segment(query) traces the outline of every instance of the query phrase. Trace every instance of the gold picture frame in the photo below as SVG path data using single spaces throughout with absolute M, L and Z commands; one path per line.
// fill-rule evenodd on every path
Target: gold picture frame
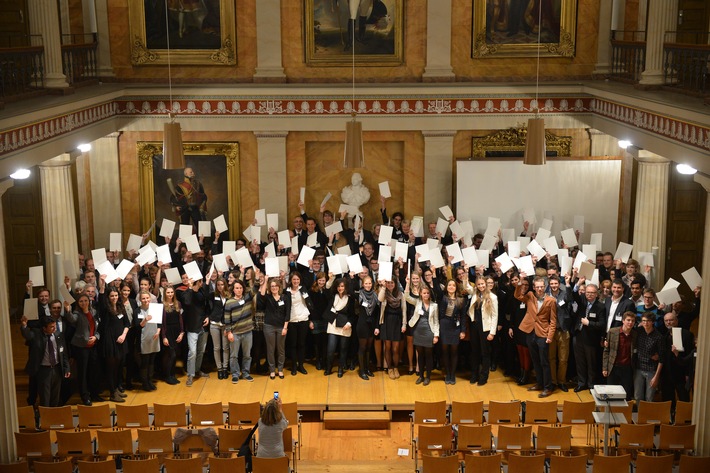
M 145 0 L 128 0 L 129 12 L 129 28 L 131 55 L 131 63 L 138 66 L 159 65 L 168 65 L 166 28 L 171 31 L 169 47 L 171 65 L 233 65 L 237 64 L 235 1 L 205 0 L 194 1 L 193 7 L 185 7 L 193 2 L 174 2 L 182 8 L 169 8 L 166 21 L 165 3 L 157 2 L 155 11 L 147 11 Z M 169 6 L 173 3 L 165 0 Z
M 187 167 L 194 167 L 196 176 L 203 184 L 207 196 L 208 220 L 212 220 L 224 213 L 232 240 L 238 238 L 241 232 L 240 166 L 239 161 L 239 142 L 184 142 L 183 146 Z M 163 218 L 176 219 L 174 215 L 156 215 L 156 200 L 162 194 L 169 193 L 168 187 L 157 183 L 154 173 L 155 163 L 162 163 L 163 142 L 137 142 L 137 154 L 139 162 L 139 188 L 141 228 L 148 228 L 157 220 L 157 225 L 161 224 Z M 212 169 L 211 174 L 217 175 L 208 180 L 204 169 L 200 169 L 191 163 L 199 163 L 200 157 L 212 157 L 219 164 L 220 169 Z M 226 211 L 210 211 L 216 202 L 226 207 Z M 182 176 L 183 170 L 170 171 L 177 176 Z M 157 227 L 152 238 L 158 234 Z M 165 172 L 160 168 L 161 173 Z
M 576 45 L 577 0 L 513 0 L 509 3 L 501 0 L 473 0 L 472 58 L 507 57 L 533 57 L 538 55 L 550 57 L 574 57 Z M 538 4 L 542 5 L 542 20 L 543 28 L 539 44 L 537 30 L 538 10 L 533 7 Z
M 354 60 L 356 66 L 396 66 L 404 63 L 404 0 L 363 0 L 361 4 L 362 10 L 358 12 L 358 18 L 355 22 Z M 352 42 L 348 27 L 349 14 L 348 9 L 349 2 L 344 0 L 338 2 L 336 8 L 331 8 L 334 0 L 304 0 L 305 16 L 304 20 L 305 58 L 306 64 L 310 66 L 330 66 L 334 67 L 353 66 L 353 49 L 347 45 Z
M 482 137 L 473 137 L 471 157 L 475 159 L 512 157 L 519 158 L 523 157 L 525 150 L 525 146 L 527 139 L 527 128 L 522 127 L 504 129 Z M 571 152 L 572 138 L 569 136 L 558 136 L 546 130 L 545 135 L 547 158 L 566 157 L 571 157 Z

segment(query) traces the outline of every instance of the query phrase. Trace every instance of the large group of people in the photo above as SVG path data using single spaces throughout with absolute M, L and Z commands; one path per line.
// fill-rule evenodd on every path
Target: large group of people
M 428 223 L 417 236 L 412 223 L 399 211 L 388 217 L 385 198 L 381 198 L 382 221 L 365 230 L 360 217 L 341 212 L 338 217 L 322 205 L 318 219 L 306 213 L 302 202 L 288 234 L 298 245 L 278 240 L 279 231 L 269 228 L 267 241 L 237 239 L 232 245 L 249 250 L 249 265 L 226 253 L 225 234 L 198 235 L 202 251 L 192 254 L 180 238 L 165 237 L 172 260 L 135 265 L 125 278 L 106 282 L 90 258 L 79 257 L 81 276 L 76 283 L 64 279 L 75 303 L 51 299 L 47 288 L 34 290 L 29 280 L 26 297 L 37 296 L 39 321 L 22 320 L 22 333 L 29 347 L 30 404 L 59 405 L 66 402 L 77 388 L 84 404 L 105 400 L 102 394 L 107 387 L 110 401 L 123 403 L 126 389 L 156 390 L 156 380 L 191 386 L 196 378 L 210 377 L 204 353 L 211 342 L 216 377 L 234 382 L 253 381 L 253 374 L 284 378 L 287 365 L 291 376 L 313 375 L 312 369 L 341 377 L 351 369 L 365 382 L 380 373 L 392 379 L 412 375 L 412 382 L 427 387 L 432 381 L 432 371 L 441 370 L 445 384 L 454 384 L 467 374 L 470 384 L 486 385 L 490 372 L 501 369 L 507 377 L 546 398 L 557 389 L 581 391 L 601 383 L 624 385 L 629 399 L 653 400 L 658 390 L 662 399 L 688 400 L 693 378 L 695 341 L 689 327 L 699 313 L 700 288 L 693 288 L 695 297 L 666 306 L 657 302 L 646 271 L 635 260 L 617 261 L 611 253 L 598 252 L 595 261 L 600 283 L 588 281 L 575 269 L 560 275 L 557 253 L 533 259 L 535 275 L 514 268 L 503 271 L 494 258 L 508 250 L 499 234 L 488 260 L 470 267 L 447 253 L 446 245 L 480 246 L 485 236 L 437 232 L 437 222 Z M 359 255 L 362 271 L 334 273 L 326 257 L 333 254 Z M 381 258 L 380 231 L 391 226 L 393 240 L 386 245 L 407 244 L 407 257 Z M 443 254 L 439 267 L 417 252 L 422 243 Z M 267 259 L 284 256 L 287 266 L 267 275 Z M 204 277 L 193 280 L 183 267 L 194 261 Z M 316 251 L 308 262 L 298 261 L 299 251 L 307 245 Z M 171 267 L 180 270 L 181 283 L 171 284 L 166 273 Z M 216 270 L 215 255 L 224 255 L 229 270 Z M 117 267 L 122 254 L 107 251 L 107 260 Z M 381 269 L 383 261 L 393 265 L 391 278 Z M 535 237 L 526 221 L 521 236 Z M 155 304 L 161 304 L 162 320 L 156 320 Z M 324 232 L 339 220 L 343 229 Z M 579 249 L 565 247 L 573 258 Z M 178 364 L 187 376 L 177 378 Z M 131 260 L 138 254 L 132 251 L 124 256 Z M 671 330 L 680 326 L 680 338 Z

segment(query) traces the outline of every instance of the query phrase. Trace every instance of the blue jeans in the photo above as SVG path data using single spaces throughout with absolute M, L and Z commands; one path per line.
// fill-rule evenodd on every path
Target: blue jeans
M 327 351 L 327 367 L 331 369 L 336 347 L 339 351 L 339 368 L 344 368 L 345 367 L 348 345 L 350 337 L 336 335 L 331 333 L 332 334 L 328 334 Z
M 657 389 L 651 386 L 651 379 L 655 376 L 655 371 L 643 371 L 637 368 L 634 373 L 634 397 L 637 404 L 642 400 L 652 402 L 656 393 Z
M 527 343 L 530 353 L 537 380 L 535 384 L 551 391 L 554 387 L 552 384 L 551 369 L 549 361 L 549 348 L 545 338 L 537 337 L 534 331 L 527 335 Z
M 198 372 L 201 369 L 202 361 L 208 338 L 208 333 L 203 331 L 197 333 L 187 332 L 188 353 L 187 362 L 187 372 L 188 376 L 194 376 L 197 368 Z
M 229 343 L 230 353 L 229 362 L 232 376 L 239 376 L 240 370 L 238 358 L 240 347 L 242 351 L 242 358 L 243 366 L 241 371 L 245 376 L 249 374 L 251 363 L 251 352 L 253 340 L 251 331 L 241 334 L 233 334 L 233 341 Z

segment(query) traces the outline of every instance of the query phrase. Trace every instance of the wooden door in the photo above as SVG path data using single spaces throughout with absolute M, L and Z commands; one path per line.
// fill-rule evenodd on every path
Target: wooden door
M 678 0 L 677 33 L 676 43 L 707 44 L 707 39 L 708 23 L 710 8 L 710 0 Z
M 679 293 L 690 296 L 691 291 L 680 274 L 694 265 L 697 269 L 702 274 L 703 249 L 707 193 L 704 188 L 693 180 L 693 176 L 680 174 L 672 166 L 670 176 L 668 215 L 666 263 L 664 283 L 670 277 L 680 282 Z
M 0 5 L 0 47 L 16 47 L 29 45 L 27 36 L 29 33 L 29 28 L 27 2 L 29 0 L 1 0 Z
M 28 274 L 28 267 L 45 265 L 42 211 L 39 178 L 39 168 L 33 167 L 31 176 L 25 180 L 16 180 L 13 186 L 5 192 L 2 198 L 6 251 L 9 296 L 11 312 L 15 309 L 22 306 Z

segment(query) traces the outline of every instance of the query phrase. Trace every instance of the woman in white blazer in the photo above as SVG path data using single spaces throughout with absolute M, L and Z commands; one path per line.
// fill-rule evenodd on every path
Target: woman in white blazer
M 437 343 L 439 338 L 439 324 L 438 307 L 436 303 L 432 301 L 431 290 L 428 286 L 424 285 L 420 288 L 418 298 L 412 297 L 409 292 L 405 292 L 406 301 L 414 306 L 414 312 L 408 323 L 412 330 L 414 344 L 417 354 L 420 372 L 415 384 L 430 385 L 431 373 L 433 366 L 433 345 Z M 409 277 L 406 282 L 409 283 Z
M 491 361 L 491 343 L 496 333 L 498 321 L 498 301 L 497 296 L 488 290 L 484 276 L 476 277 L 475 289 L 468 285 L 468 293 L 472 296 L 468 312 L 470 321 L 469 331 L 472 354 L 472 372 L 470 380 L 471 384 L 477 383 L 480 387 L 487 383 Z

